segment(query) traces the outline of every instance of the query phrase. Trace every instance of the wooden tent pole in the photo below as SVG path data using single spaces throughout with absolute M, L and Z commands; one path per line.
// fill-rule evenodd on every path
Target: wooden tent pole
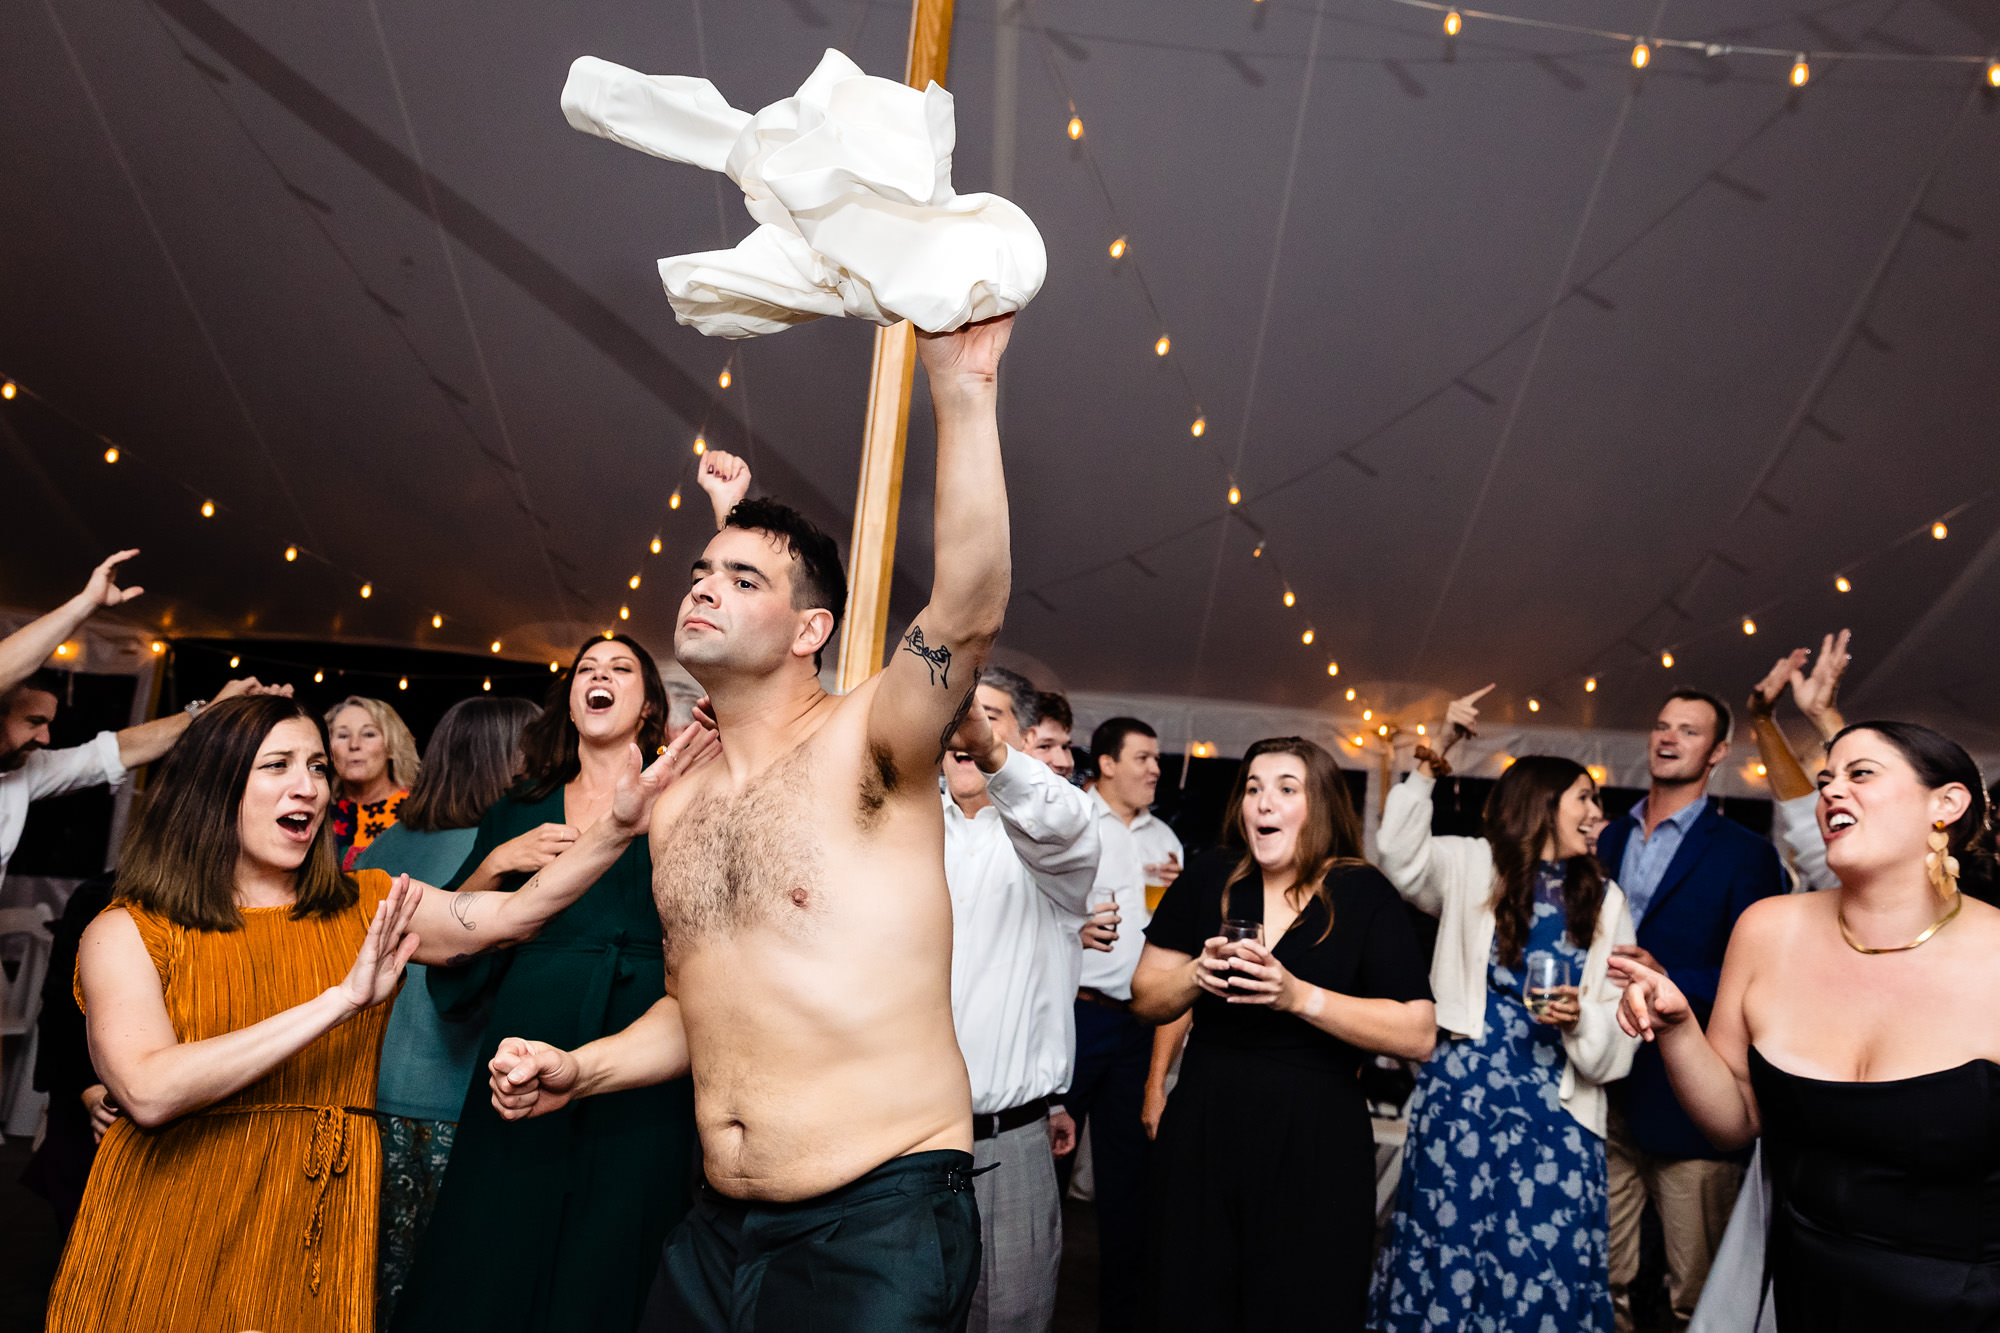
M 917 353 L 916 332 L 910 323 L 877 329 L 849 562 L 849 594 L 837 666 L 837 690 L 849 692 L 881 668 L 885 659 L 889 592 L 894 560 L 908 422 Z M 954 0 L 913 0 L 905 83 L 920 89 L 946 80 Z

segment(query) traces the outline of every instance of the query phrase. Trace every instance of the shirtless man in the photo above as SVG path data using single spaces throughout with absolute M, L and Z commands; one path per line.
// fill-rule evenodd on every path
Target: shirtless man
M 846 601 L 835 543 L 788 508 L 758 499 L 737 506 L 697 563 L 677 620 L 676 655 L 708 692 L 724 757 L 669 789 L 653 813 L 654 886 L 668 955 L 667 997 L 625 1031 L 569 1052 L 510 1037 L 490 1062 L 495 1105 L 510 1119 L 545 1113 L 581 1097 L 692 1075 L 708 1184 L 666 1250 L 642 1329 L 931 1329 L 962 1328 L 978 1269 L 981 1233 L 971 1185 L 972 1103 L 949 1004 L 952 912 L 945 880 L 937 762 L 961 726 L 982 731 L 983 717 L 966 718 L 977 674 L 1002 623 L 1011 579 L 1007 506 L 996 418 L 996 375 L 1012 322 L 1007 317 L 919 340 L 936 414 L 935 572 L 932 596 L 884 670 L 843 698 L 825 694 L 816 674 Z

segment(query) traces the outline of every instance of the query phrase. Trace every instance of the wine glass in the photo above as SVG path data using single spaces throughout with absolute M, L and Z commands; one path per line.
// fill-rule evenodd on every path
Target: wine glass
M 1570 966 L 1566 959 L 1554 953 L 1537 951 L 1529 954 L 1525 960 L 1522 983 L 1523 1000 L 1531 1015 L 1538 1019 L 1545 1017 L 1558 998 L 1556 989 L 1570 984 Z
M 1264 942 L 1263 923 L 1259 920 L 1232 918 L 1223 920 L 1220 935 L 1227 942 L 1253 941 L 1260 944 Z M 1240 975 L 1248 979 L 1248 975 L 1232 967 L 1221 974 L 1220 979 L 1226 987 L 1231 977 Z

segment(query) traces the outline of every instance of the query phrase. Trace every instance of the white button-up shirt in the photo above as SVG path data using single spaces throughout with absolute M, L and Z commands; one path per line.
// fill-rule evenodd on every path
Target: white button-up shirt
M 1117 1000 L 1131 1000 L 1131 981 L 1145 943 L 1143 933 L 1150 920 L 1145 891 L 1146 877 L 1143 867 L 1148 862 L 1131 830 L 1095 790 L 1089 796 L 1094 810 L 1102 851 L 1090 907 L 1114 899 L 1120 911 L 1119 933 L 1111 951 L 1085 949 L 1079 983 Z
M 958 1039 L 969 1071 L 974 1113 L 995 1113 L 1066 1090 L 1074 1067 L 1075 1045 L 1073 1005 L 1083 950 L 1079 935 L 1099 861 L 1098 831 L 1089 799 L 1037 759 L 1010 749 L 1006 763 L 986 781 L 991 804 L 968 819 L 944 791 L 945 868 L 953 909 L 952 1008 Z
M 120 760 L 116 734 L 106 730 L 84 745 L 58 750 L 32 750 L 19 768 L 0 774 L 0 882 L 4 882 L 7 865 L 22 836 L 31 802 L 42 797 L 59 795 L 90 786 L 120 783 L 128 772 Z

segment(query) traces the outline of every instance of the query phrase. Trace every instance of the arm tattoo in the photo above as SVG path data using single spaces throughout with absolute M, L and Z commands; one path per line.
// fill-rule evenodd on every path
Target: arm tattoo
M 939 741 L 939 757 L 949 750 L 951 738 L 965 720 L 974 701 L 976 688 L 969 689 L 940 734 Z
M 449 895 L 449 908 L 455 920 L 468 932 L 475 931 L 477 927 L 473 919 L 474 901 L 475 894 L 459 892 Z
M 948 646 L 940 645 L 934 648 L 927 646 L 921 627 L 913 625 L 904 639 L 904 648 L 926 662 L 933 685 L 949 688 L 949 669 L 952 657 L 952 653 Z

